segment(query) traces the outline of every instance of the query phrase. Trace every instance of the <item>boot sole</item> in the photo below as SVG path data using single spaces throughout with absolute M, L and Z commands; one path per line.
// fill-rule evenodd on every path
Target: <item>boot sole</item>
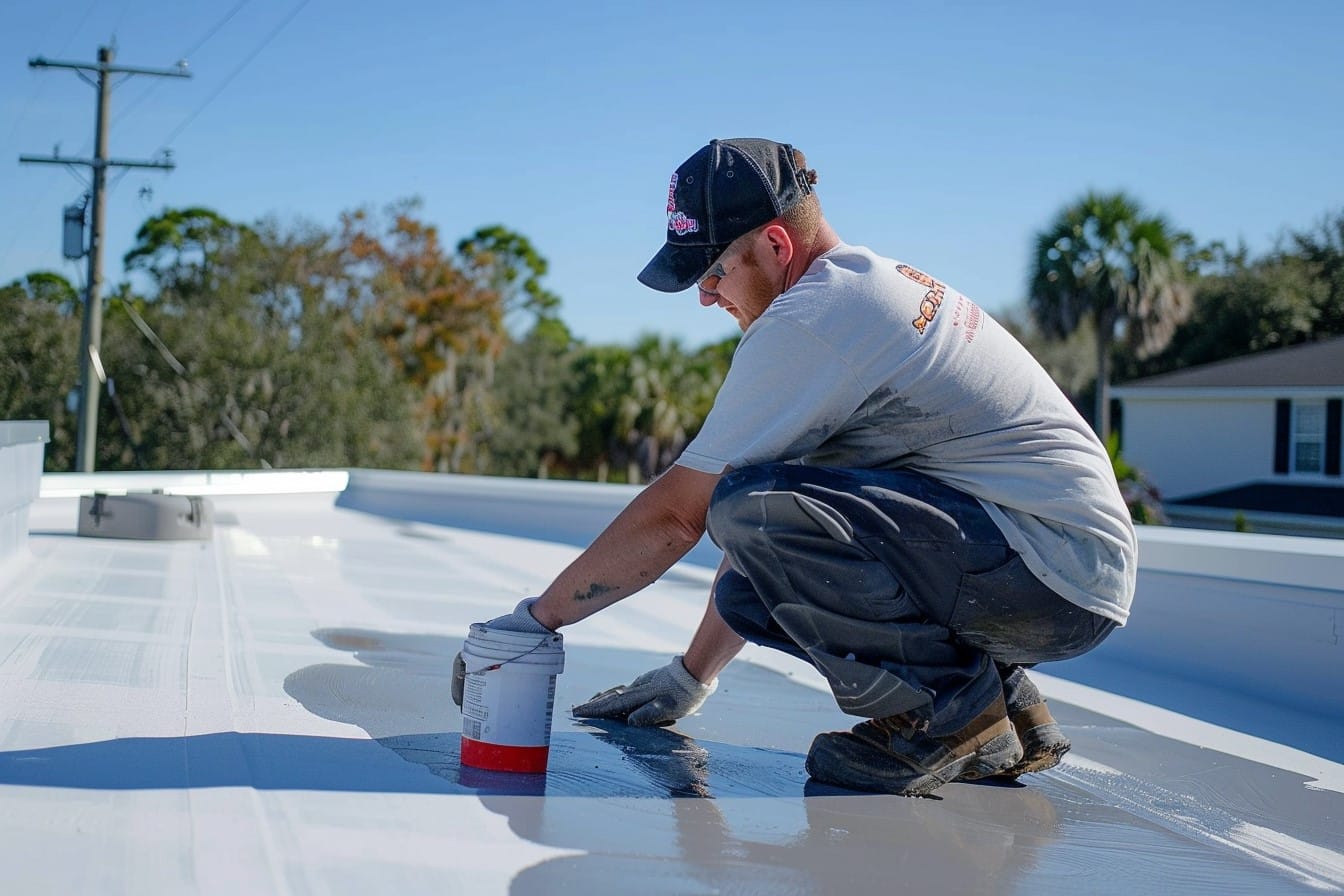
M 952 760 L 935 770 L 918 767 L 899 755 L 879 748 L 847 732 L 820 733 L 814 740 L 807 757 L 806 768 L 810 776 L 821 782 L 854 790 L 914 797 L 927 795 L 947 783 L 957 780 L 972 780 L 1001 773 L 1021 758 L 1021 749 L 1014 732 L 1009 731 L 990 740 L 977 752 Z
M 1016 778 L 1024 774 L 1047 770 L 1058 765 L 1064 754 L 1070 750 L 1071 744 L 1054 722 L 1030 729 L 1020 739 L 1024 748 L 1023 759 L 1008 769 L 1000 773 L 1003 777 Z

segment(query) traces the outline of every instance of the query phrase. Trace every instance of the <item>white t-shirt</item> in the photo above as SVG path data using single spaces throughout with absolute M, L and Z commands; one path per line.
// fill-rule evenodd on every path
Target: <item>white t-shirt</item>
M 1033 573 L 1068 601 L 1124 624 L 1132 600 L 1137 566 L 1137 538 L 1104 447 L 1043 368 L 1007 331 L 964 296 L 921 272 L 860 247 L 841 244 L 822 256 L 746 330 L 705 425 L 676 463 L 709 474 L 775 460 L 834 467 L 904 469 L 924 473 L 977 498 Z

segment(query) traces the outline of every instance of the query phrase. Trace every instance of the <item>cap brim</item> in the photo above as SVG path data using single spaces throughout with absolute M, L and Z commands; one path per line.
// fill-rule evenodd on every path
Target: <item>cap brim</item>
M 727 246 L 677 246 L 667 242 L 637 276 L 639 282 L 655 290 L 670 293 L 680 292 L 696 284 Z

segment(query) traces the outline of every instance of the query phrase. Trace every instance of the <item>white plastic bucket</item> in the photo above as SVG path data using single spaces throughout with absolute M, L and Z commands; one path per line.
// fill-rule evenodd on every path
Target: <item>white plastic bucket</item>
M 488 770 L 533 773 L 545 772 L 547 766 L 556 677 L 564 668 L 563 636 L 557 633 L 542 635 L 491 629 L 480 623 L 471 625 L 462 653 L 466 674 L 463 688 L 461 762 L 465 765 Z

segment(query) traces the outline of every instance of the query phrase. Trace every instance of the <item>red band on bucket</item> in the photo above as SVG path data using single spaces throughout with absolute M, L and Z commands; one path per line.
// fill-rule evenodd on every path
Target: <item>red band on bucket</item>
M 464 736 L 461 740 L 461 762 L 472 767 L 488 770 L 527 773 L 544 773 L 547 767 L 549 746 L 518 746 L 494 744 L 471 739 Z

